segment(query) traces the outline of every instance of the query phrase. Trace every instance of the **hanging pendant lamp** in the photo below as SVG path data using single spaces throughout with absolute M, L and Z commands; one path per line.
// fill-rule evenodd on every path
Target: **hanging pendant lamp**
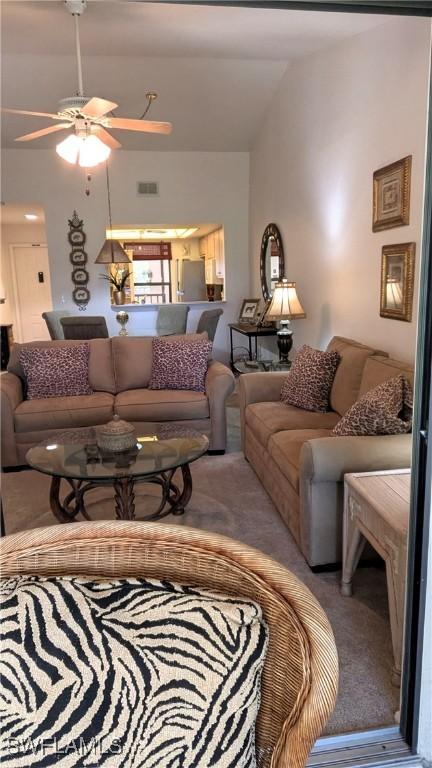
M 106 238 L 94 263 L 104 264 L 123 263 L 132 261 L 118 240 Z M 106 162 L 106 174 L 109 224 L 110 231 L 112 231 L 111 205 L 108 164 Z

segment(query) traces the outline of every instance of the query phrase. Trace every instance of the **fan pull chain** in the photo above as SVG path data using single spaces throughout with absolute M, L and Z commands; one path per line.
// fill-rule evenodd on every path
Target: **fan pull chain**
M 89 185 L 92 179 L 91 174 L 87 172 L 86 173 L 86 180 L 87 184 L 85 188 L 85 194 L 87 197 L 90 196 L 90 189 Z

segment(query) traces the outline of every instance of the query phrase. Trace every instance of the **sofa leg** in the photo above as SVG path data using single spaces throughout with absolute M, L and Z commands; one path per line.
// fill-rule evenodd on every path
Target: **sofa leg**
M 225 453 L 225 449 L 221 449 L 219 450 L 209 450 L 207 451 L 207 455 L 224 455 Z

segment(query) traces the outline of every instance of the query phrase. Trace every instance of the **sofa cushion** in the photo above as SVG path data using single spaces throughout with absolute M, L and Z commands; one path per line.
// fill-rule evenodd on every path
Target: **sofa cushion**
M 412 385 L 414 377 L 414 368 L 409 364 L 390 358 L 378 356 L 372 356 L 366 360 L 362 377 L 359 394 L 359 398 L 379 384 L 400 374 L 404 375 Z
M 390 435 L 407 433 L 411 430 L 412 422 L 412 387 L 403 374 L 399 375 L 383 382 L 363 395 L 344 415 L 333 431 L 334 435 L 354 436 L 377 435 Z
M 89 384 L 89 349 L 88 344 L 83 343 L 70 347 L 28 347 L 21 350 L 20 363 L 24 371 L 26 384 L 26 396 L 27 400 L 46 398 L 55 398 L 69 396 L 91 395 L 93 391 Z
M 339 359 L 339 353 L 335 351 L 325 352 L 304 345 L 297 354 L 291 369 L 283 383 L 280 395 L 282 402 L 310 411 L 327 412 L 329 408 L 329 397 Z
M 271 435 L 284 430 L 313 429 L 332 429 L 340 418 L 337 413 L 331 412 L 326 413 L 307 411 L 279 402 L 274 401 L 249 404 L 245 411 L 245 418 L 246 422 L 262 445 L 266 447 Z
M 209 419 L 209 407 L 207 397 L 203 393 L 184 390 L 151 390 L 146 389 L 136 389 L 119 393 L 115 399 L 114 410 L 120 417 L 129 421 L 161 421 L 197 419 Z
M 18 576 L 3 580 L 1 619 L 8 640 L 1 645 L 1 662 L 5 698 L 2 741 L 18 744 L 6 765 L 69 768 L 73 766 L 126 766 L 132 768 L 183 766 L 222 768 L 251 768 L 256 765 L 255 723 L 260 703 L 261 676 L 268 644 L 268 632 L 260 606 L 249 600 L 169 582 L 138 578 L 96 581 L 83 577 Z
M 111 339 L 93 339 L 86 342 L 89 346 L 89 383 L 91 388 L 95 391 L 115 393 L 116 389 L 112 359 L 111 346 Z M 50 341 L 42 341 L 28 342 L 23 344 L 15 342 L 12 348 L 8 367 L 8 371 L 17 375 L 20 379 L 24 381 L 25 375 L 19 360 L 22 349 L 34 347 L 47 348 L 65 347 L 67 348 L 84 343 L 78 340 L 52 340 Z
M 105 423 L 111 419 L 113 415 L 114 396 L 109 393 L 98 392 L 91 395 L 76 396 L 29 400 L 20 403 L 14 413 L 15 432 L 30 432 L 44 430 L 92 426 Z
M 279 468 L 282 473 L 290 483 L 296 492 L 299 493 L 299 478 L 300 454 L 303 444 L 307 441 L 316 438 L 327 437 L 331 436 L 331 429 L 299 429 L 297 430 L 281 431 L 271 436 L 268 442 L 267 449 L 270 455 Z
M 152 363 L 152 336 L 132 337 L 118 337 L 112 337 L 112 349 L 116 388 L 116 392 L 122 392 L 133 389 L 140 389 L 148 386 L 151 377 Z M 170 341 L 185 338 L 192 340 L 202 339 L 206 341 L 209 337 L 205 334 L 186 334 L 182 336 L 174 335 L 165 338 Z
M 158 390 L 162 389 L 187 390 L 205 392 L 205 382 L 210 354 L 212 349 L 212 342 L 205 340 L 196 340 L 190 341 L 185 338 L 174 340 L 164 337 L 153 339 L 152 354 L 152 370 L 149 388 Z
M 371 355 L 379 354 L 385 357 L 387 356 L 385 352 L 381 352 L 352 340 L 337 336 L 335 336 L 330 342 L 327 347 L 327 351 L 335 351 L 339 352 L 341 358 L 336 372 L 330 396 L 330 407 L 342 416 L 348 409 L 358 398 L 363 371 L 366 361 Z

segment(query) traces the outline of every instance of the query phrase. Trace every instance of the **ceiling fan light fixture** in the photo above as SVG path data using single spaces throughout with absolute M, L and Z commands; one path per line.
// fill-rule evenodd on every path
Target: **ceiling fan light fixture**
M 111 152 L 111 149 L 95 135 L 91 134 L 80 139 L 79 165 L 84 168 L 91 168 L 107 160 Z
M 71 164 L 75 164 L 78 162 L 81 167 L 86 168 L 90 168 L 94 167 L 107 159 L 111 153 L 111 149 L 95 135 L 78 136 L 72 133 L 63 141 L 56 146 L 56 151 L 58 155 Z
M 78 154 L 80 150 L 80 139 L 74 134 L 70 134 L 66 139 L 59 143 L 56 147 L 56 151 L 59 156 L 63 159 L 72 164 L 74 164 L 77 162 Z

